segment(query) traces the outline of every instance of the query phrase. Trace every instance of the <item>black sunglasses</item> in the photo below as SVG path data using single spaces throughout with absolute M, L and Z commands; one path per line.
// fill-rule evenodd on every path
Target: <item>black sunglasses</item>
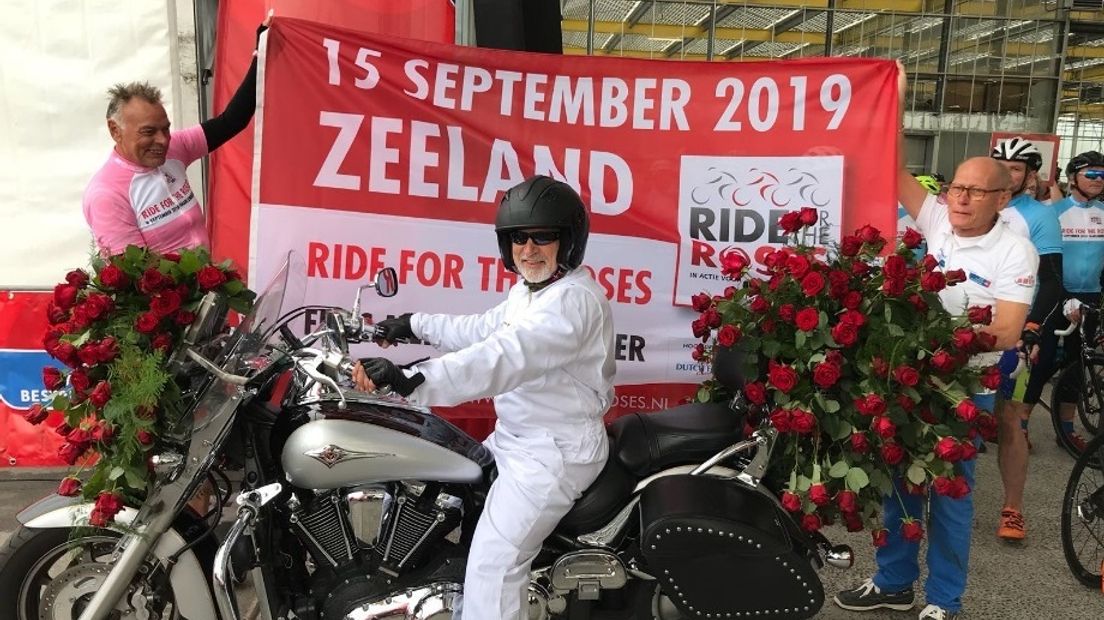
M 516 245 L 524 245 L 531 239 L 535 245 L 542 246 L 550 244 L 560 239 L 560 231 L 550 230 L 548 231 L 535 231 L 531 232 L 519 231 L 511 231 L 510 236 L 511 242 Z

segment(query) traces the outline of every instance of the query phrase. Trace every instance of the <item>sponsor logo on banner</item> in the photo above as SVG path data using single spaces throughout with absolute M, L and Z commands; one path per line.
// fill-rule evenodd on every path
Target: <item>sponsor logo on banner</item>
M 19 350 L 0 350 L 0 399 L 8 407 L 19 410 L 25 410 L 37 403 L 47 403 L 53 398 L 54 392 L 43 389 L 42 370 L 44 366 L 58 366 L 57 362 L 50 357 L 43 351 Z
M 805 208 L 814 208 L 820 217 L 817 226 L 805 231 L 805 242 L 825 246 L 838 242 L 843 211 L 842 200 L 843 158 L 838 156 L 748 157 L 682 156 L 681 161 L 679 194 L 679 232 L 680 238 L 675 298 L 675 304 L 689 305 L 691 296 L 702 291 L 718 295 L 733 282 L 721 274 L 721 266 L 728 255 L 741 254 L 752 266 L 752 270 L 761 274 L 763 257 L 787 240 L 777 221 L 783 214 Z

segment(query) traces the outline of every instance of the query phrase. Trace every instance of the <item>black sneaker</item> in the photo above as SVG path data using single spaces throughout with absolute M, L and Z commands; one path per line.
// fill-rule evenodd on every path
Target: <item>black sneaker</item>
M 853 589 L 840 591 L 833 599 L 835 604 L 842 609 L 853 611 L 866 611 L 878 609 L 888 609 L 902 611 L 906 611 L 912 608 L 914 604 L 914 593 L 912 588 L 892 593 L 882 592 L 874 583 L 872 579 L 868 579 Z

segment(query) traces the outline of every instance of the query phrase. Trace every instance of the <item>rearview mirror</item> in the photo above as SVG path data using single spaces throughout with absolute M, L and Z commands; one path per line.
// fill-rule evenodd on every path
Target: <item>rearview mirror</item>
M 375 280 L 375 287 L 379 296 L 387 298 L 395 295 L 398 289 L 397 274 L 394 268 L 388 267 L 378 271 Z

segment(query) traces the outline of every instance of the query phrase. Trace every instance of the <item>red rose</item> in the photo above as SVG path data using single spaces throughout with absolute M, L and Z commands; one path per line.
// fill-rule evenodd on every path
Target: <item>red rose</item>
M 171 350 L 173 346 L 173 339 L 171 334 L 163 332 L 156 335 L 151 342 L 151 347 L 156 351 L 163 352 L 167 352 Z
M 858 432 L 850 434 L 850 441 L 851 451 L 857 454 L 864 454 L 869 451 L 870 446 L 869 441 L 864 433 Z
M 985 352 L 992 351 L 996 344 L 996 337 L 988 332 L 984 331 L 979 331 L 977 334 L 977 350 L 980 352 Z
M 794 388 L 798 380 L 797 372 L 791 367 L 787 365 L 777 363 L 772 360 L 769 364 L 768 379 L 771 385 L 783 393 L 787 393 Z
M 104 491 L 98 495 L 95 502 L 94 509 L 102 513 L 109 519 L 113 518 L 117 514 L 123 509 L 123 503 L 121 495 L 108 491 Z
M 854 513 L 858 511 L 859 507 L 858 500 L 858 496 L 854 491 L 848 490 L 844 490 L 837 493 L 836 502 L 841 511 L 845 513 Z
M 803 255 L 796 254 L 789 257 L 786 262 L 786 269 L 795 280 L 800 280 L 809 272 L 810 264 L 809 260 Z
M 163 253 L 162 258 L 169 261 L 178 263 L 181 259 L 181 255 L 177 252 L 168 252 L 164 254 Z
M 858 328 L 853 323 L 847 322 L 841 322 L 833 326 L 831 330 L 832 337 L 836 344 L 846 347 L 855 344 L 858 339 Z
M 972 439 L 970 440 L 961 442 L 962 453 L 961 460 L 966 461 L 973 460 L 977 455 L 978 451 Z
M 791 304 L 782 304 L 778 310 L 778 315 L 780 319 L 788 323 L 792 323 L 795 319 L 796 313 L 795 307 Z
M 136 437 L 140 444 L 144 446 L 149 446 L 153 443 L 154 439 L 152 434 L 145 430 L 139 430 L 136 435 Z
M 761 313 L 766 313 L 769 309 L 769 304 L 765 298 L 761 295 L 757 295 L 752 298 L 749 308 L 752 312 Z
M 886 410 L 886 403 L 880 395 L 872 393 L 868 393 L 862 397 L 855 399 L 855 404 L 860 413 L 870 416 L 882 416 Z
M 942 349 L 936 352 L 930 359 L 930 363 L 932 367 L 941 372 L 948 372 L 954 370 L 956 366 L 956 361 L 954 357 Z
M 691 326 L 694 337 L 705 339 L 711 331 L 709 327 L 699 318 L 692 321 Z
M 57 359 L 70 367 L 75 368 L 80 365 L 80 361 L 77 349 L 72 343 L 66 342 L 59 342 L 55 347 L 52 355 Z
M 95 341 L 89 341 L 78 348 L 78 356 L 81 362 L 82 363 L 88 366 L 93 366 L 99 361 L 99 343 Z
M 764 385 L 759 382 L 754 382 L 744 385 L 744 393 L 750 402 L 757 405 L 762 405 L 766 403 L 766 390 Z
M 175 290 L 164 290 L 153 297 L 150 303 L 150 308 L 151 312 L 161 317 L 169 316 L 179 309 L 181 302 L 181 297 Z
M 769 418 L 772 425 L 781 433 L 789 433 L 792 429 L 791 419 L 792 418 L 790 410 L 779 408 L 773 411 Z
M 975 425 L 978 430 L 986 441 L 992 441 L 996 439 L 998 424 L 994 416 L 990 414 L 983 414 L 976 417 Z
M 40 404 L 39 403 L 35 403 L 21 415 L 29 424 L 37 425 L 43 422 L 49 415 L 49 411 Z
M 959 461 L 962 457 L 962 448 L 958 440 L 952 437 L 944 437 L 935 444 L 933 451 L 936 457 L 945 461 L 952 463 Z
M 921 263 L 921 267 L 924 272 L 929 272 L 933 270 L 939 266 L 939 262 L 932 255 L 928 254 L 922 258 Z
M 946 287 L 946 277 L 942 273 L 935 271 L 925 274 L 921 279 L 921 288 L 926 291 L 933 292 L 938 292 L 942 290 Z
M 840 254 L 845 257 L 854 257 L 860 253 L 862 246 L 862 241 L 858 237 L 851 235 L 845 235 L 841 240 L 839 248 Z
M 224 272 L 220 269 L 211 265 L 202 268 L 197 274 L 197 283 L 202 291 L 210 291 L 222 285 L 226 280 Z
M 60 370 L 55 367 L 47 366 L 42 369 L 43 384 L 46 389 L 52 391 L 57 390 L 64 386 L 65 380 Z
M 852 310 L 856 310 L 860 307 L 863 300 L 863 297 L 861 293 L 857 291 L 852 290 L 843 295 L 842 305 L 846 308 Z
M 856 512 L 843 512 L 843 517 L 845 526 L 848 532 L 855 532 L 862 531 L 864 528 L 862 517 Z
M 955 413 L 958 418 L 964 422 L 970 423 L 978 417 L 980 411 L 976 404 L 971 399 L 967 398 L 959 402 L 955 409 Z
M 711 328 L 716 328 L 721 325 L 722 319 L 716 309 L 711 307 L 701 314 L 699 318 L 707 326 Z
M 79 304 L 72 309 L 71 318 L 68 326 L 70 331 L 77 332 L 82 331 L 89 326 L 92 320 L 88 313 L 87 307 L 83 304 Z
M 193 323 L 196 317 L 195 313 L 184 310 L 178 310 L 173 316 L 173 321 L 178 325 L 183 326 L 187 326 Z
M 886 464 L 893 466 L 901 462 L 904 458 L 906 454 L 904 449 L 898 444 L 891 441 L 889 441 L 882 445 L 880 452 L 883 460 Z
M 732 286 L 727 286 L 724 291 L 723 297 L 730 300 L 733 299 L 738 291 L 736 287 Z
M 71 426 L 64 422 L 63 422 L 54 429 L 56 434 L 61 437 L 65 437 L 73 430 Z
M 57 325 L 66 321 L 69 320 L 69 313 L 59 307 L 52 301 L 49 301 L 47 309 L 47 317 L 50 325 Z
M 101 408 L 111 399 L 111 387 L 109 382 L 105 381 L 99 381 L 93 390 L 89 397 L 89 401 L 97 408 Z
M 871 268 L 866 262 L 861 261 L 857 261 L 851 264 L 851 271 L 852 275 L 861 277 L 865 275 L 869 272 Z
M 819 312 L 814 308 L 804 308 L 796 314 L 795 321 L 796 325 L 800 330 L 810 332 L 814 330 L 818 327 L 820 318 Z M 817 274 L 809 274 L 812 275 L 819 275 Z
M 826 282 L 824 277 L 818 272 L 810 272 L 801 279 L 801 285 L 803 293 L 809 297 L 813 297 L 822 291 Z
M 906 492 L 910 495 L 918 496 L 922 496 L 926 494 L 927 488 L 925 484 L 916 485 L 909 481 L 905 481 L 905 488 Z
M 725 347 L 730 347 L 738 341 L 742 335 L 738 327 L 736 327 L 730 324 L 726 324 L 721 327 L 717 334 L 718 342 Z
M 872 536 L 872 543 L 874 547 L 879 548 L 885 547 L 888 543 L 888 530 L 881 528 L 871 532 Z
M 902 365 L 897 367 L 893 372 L 893 376 L 896 381 L 901 384 L 910 387 L 914 387 L 919 383 L 920 375 L 916 369 L 906 365 Z
M 903 279 L 907 276 L 908 270 L 908 265 L 905 259 L 898 255 L 891 255 L 884 260 L 883 270 L 887 278 L 899 279 Z
M 801 229 L 802 227 L 801 217 L 799 212 L 793 211 L 794 212 L 789 212 L 781 216 L 778 221 L 778 225 L 785 233 L 794 233 Z
M 87 449 L 87 445 L 80 445 L 66 442 L 60 446 L 58 453 L 59 457 L 67 464 L 71 466 L 74 465 Z
M 953 344 L 956 348 L 965 352 L 970 353 L 977 342 L 977 332 L 970 328 L 964 327 L 955 329 L 952 336 Z
M 89 514 L 89 525 L 95 527 L 105 527 L 110 523 L 111 519 L 108 518 L 100 511 L 93 509 Z
M 991 324 L 993 316 L 991 306 L 985 305 L 987 306 L 972 306 L 968 308 L 967 313 L 968 320 L 974 324 L 987 325 Z
M 796 433 L 801 434 L 810 434 L 815 431 L 817 426 L 815 416 L 809 411 L 799 409 L 790 411 L 790 422 L 792 430 Z
M 868 225 L 865 225 L 857 231 L 857 235 L 864 243 L 873 244 L 883 243 L 886 241 L 882 237 L 880 231 L 872 226 Z
M 783 508 L 789 512 L 797 512 L 801 510 L 802 504 L 800 497 L 794 493 L 789 491 L 787 491 L 782 494 L 781 501 Z
M 922 525 L 919 521 L 909 519 L 904 521 L 901 527 L 901 534 L 903 539 L 909 542 L 919 542 L 923 537 L 924 531 Z
M 883 416 L 876 417 L 871 425 L 871 430 L 881 437 L 886 439 L 890 439 L 894 437 L 897 430 L 896 426 L 889 417 Z
M 929 306 L 922 296 L 915 293 L 909 296 L 909 302 L 918 312 L 925 313 L 929 310 Z
M 66 497 L 72 497 L 81 493 L 81 482 L 77 479 L 73 477 L 65 477 L 58 486 L 57 493 L 58 495 Z
M 98 320 L 105 317 L 114 310 L 114 302 L 110 297 L 102 293 L 91 293 L 86 298 L 84 302 L 84 307 L 90 319 L 94 320 Z
M 91 385 L 90 380 L 86 373 L 83 369 L 75 369 L 69 376 L 69 382 L 75 391 L 80 392 L 87 392 Z
M 800 208 L 799 215 L 801 223 L 805 226 L 811 226 L 817 223 L 818 219 L 818 213 L 814 208 L 808 207 Z
M 101 420 L 97 424 L 91 431 L 90 436 L 92 440 L 107 445 L 111 443 L 115 435 L 115 428 L 105 421 Z
M 824 506 L 831 503 L 831 496 L 826 487 L 823 483 L 818 483 L 811 485 L 808 495 L 811 502 L 818 506 Z
M 698 312 L 703 312 L 712 305 L 712 298 L 707 294 L 703 292 L 692 296 L 691 299 L 691 304 L 693 309 Z
M 78 269 L 70 271 L 66 274 L 65 279 L 67 283 L 78 288 L 84 288 L 90 281 L 87 273 L 82 270 Z
M 833 364 L 837 366 L 842 366 L 844 361 L 842 353 L 836 349 L 830 349 L 825 355 L 825 360 L 829 363 Z
M 114 264 L 111 264 L 104 267 L 99 273 L 99 278 L 102 285 L 106 288 L 114 290 L 119 290 L 125 287 L 129 284 L 129 279 L 125 272 Z
M 818 387 L 826 389 L 832 387 L 841 378 L 841 370 L 839 366 L 829 362 L 821 362 L 814 367 L 813 380 Z
M 691 353 L 691 357 L 696 361 L 702 361 L 706 356 L 705 347 L 703 343 L 697 343 Z
M 148 295 L 152 295 L 166 288 L 172 287 L 175 283 L 171 277 L 164 274 L 154 267 L 150 267 L 144 272 L 139 281 L 138 286 L 139 290 Z M 208 266 L 203 269 L 213 268 L 217 270 L 217 268 Z
M 62 310 L 68 310 L 75 305 L 79 289 L 71 284 L 57 284 L 54 289 L 54 303 Z
M 760 325 L 761 330 L 765 333 L 770 334 L 774 333 L 776 326 L 776 322 L 770 318 L 765 318 Z
M 112 361 L 119 355 L 119 351 L 116 339 L 113 337 L 107 337 L 100 341 L 97 350 L 98 363 L 108 363 Z
M 923 236 L 917 231 L 910 227 L 908 227 L 901 239 L 903 245 L 909 249 L 917 249 L 923 241 Z
M 882 290 L 887 296 L 894 297 L 900 297 L 904 292 L 906 283 L 904 279 L 886 278 L 883 283 Z
M 155 312 L 147 312 L 140 315 L 136 321 L 135 328 L 139 333 L 150 334 L 156 330 L 160 322 L 160 318 Z
M 737 251 L 730 251 L 721 255 L 721 267 L 722 275 L 732 278 L 739 278 L 749 264 L 747 257 L 741 252 Z
M 951 498 L 956 499 L 960 499 L 968 495 L 971 491 L 969 484 L 964 476 L 957 476 L 954 480 L 954 486 L 950 495 Z
M 802 517 L 801 524 L 802 529 L 810 533 L 818 531 L 822 526 L 821 518 L 816 514 L 807 514 Z
M 960 269 L 945 272 L 946 283 L 949 285 L 957 284 L 966 280 L 966 276 L 964 270 Z

